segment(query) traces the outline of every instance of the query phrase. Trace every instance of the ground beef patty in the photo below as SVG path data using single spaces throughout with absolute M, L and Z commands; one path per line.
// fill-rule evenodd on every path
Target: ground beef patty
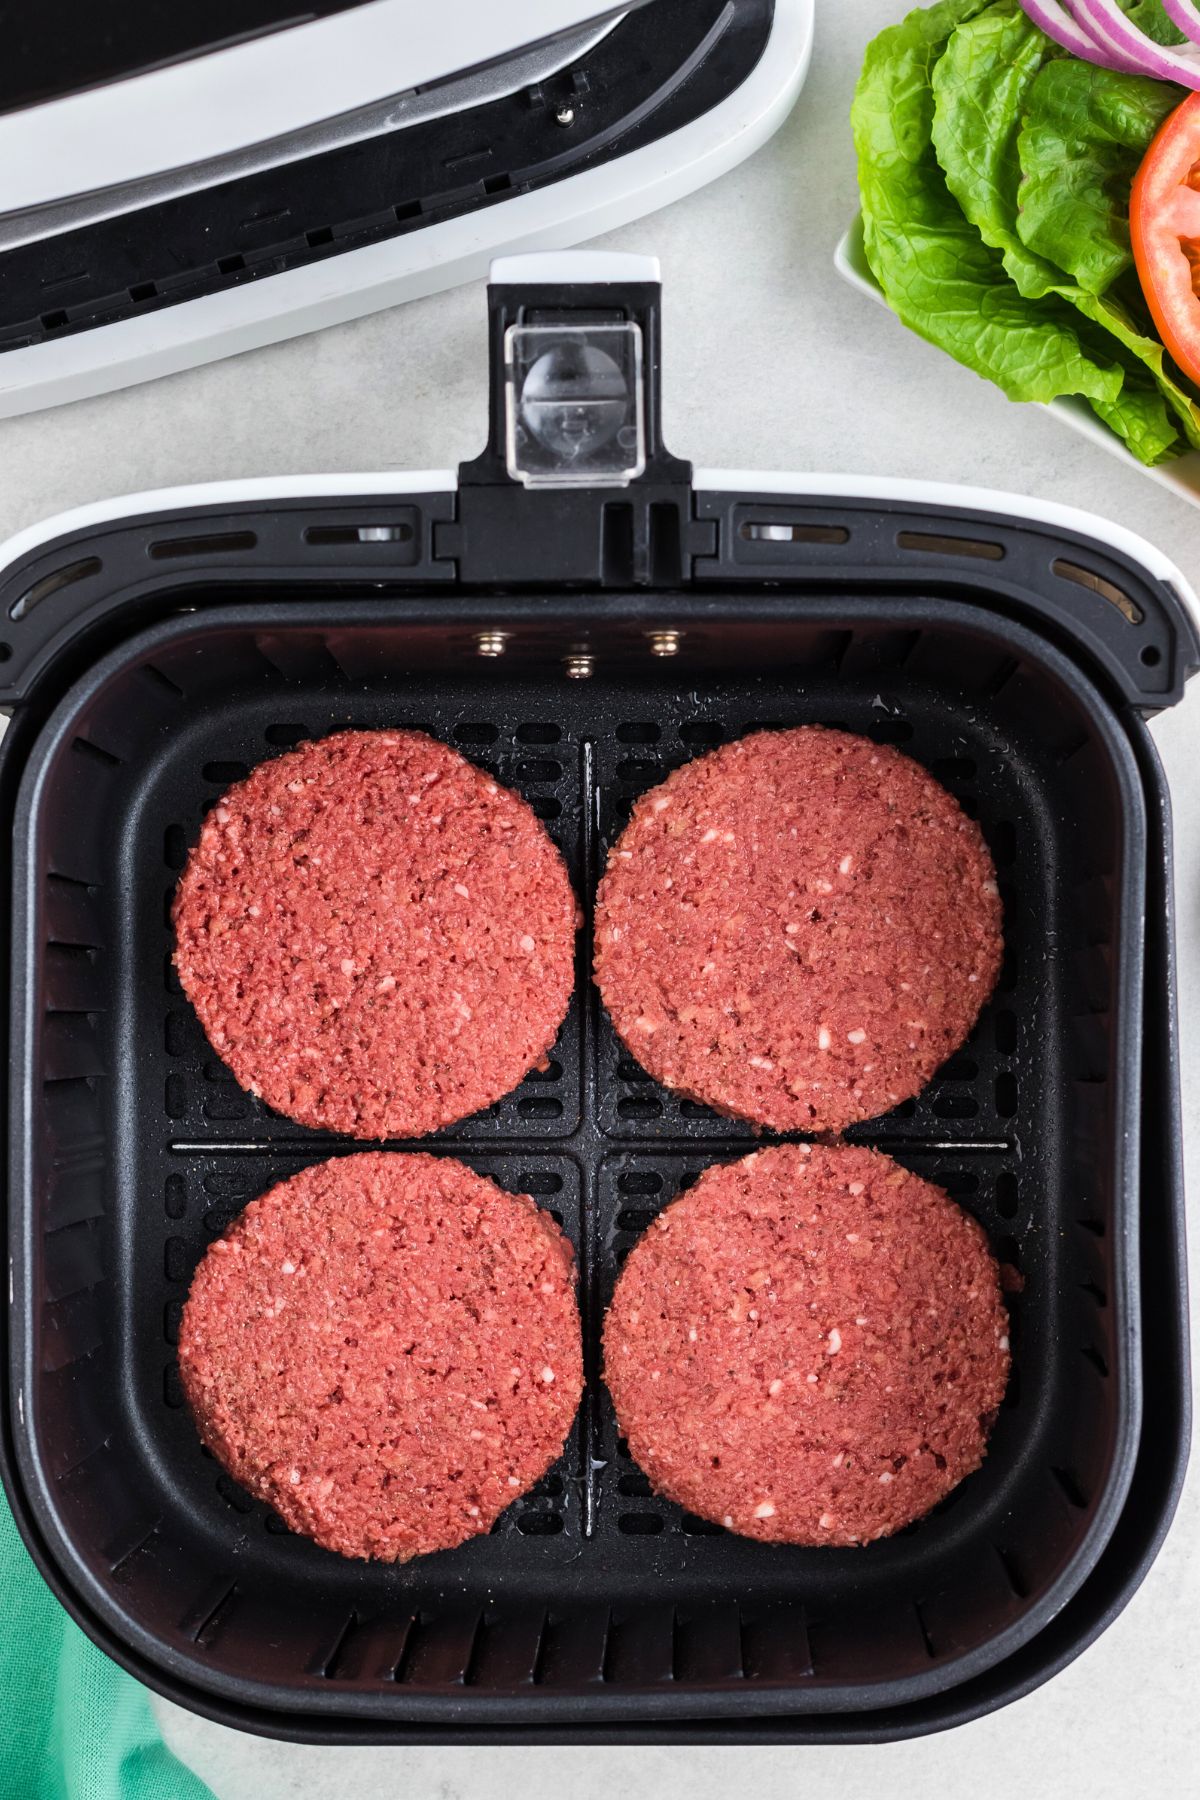
M 700 1516 L 763 1540 L 813 1545 L 863 1543 L 894 1532 L 923 1514 L 981 1462 L 991 1419 L 1003 1396 L 1010 1365 L 1008 1327 L 996 1266 L 981 1228 L 936 1188 L 874 1150 L 799 1146 L 776 1147 L 706 1171 L 692 1189 L 663 1212 L 628 1256 L 603 1331 L 605 1375 L 630 1452 L 658 1490 Z
M 568 1005 L 574 977 L 575 902 L 563 860 L 528 805 L 448 747 L 414 731 L 351 731 L 313 742 L 259 766 L 209 813 L 181 879 L 173 908 L 178 975 L 214 1047 L 244 1086 L 293 1120 L 365 1138 L 416 1137 L 484 1108 L 512 1089 L 552 1045 Z
M 201 1261 L 183 1311 L 178 1357 L 184 1389 L 204 1441 L 237 1482 L 271 1505 L 292 1529 L 343 1555 L 399 1562 L 486 1533 L 500 1512 L 542 1476 L 563 1448 L 582 1390 L 581 1332 L 572 1249 L 555 1224 L 526 1196 L 513 1196 L 449 1158 L 368 1152 L 311 1166 L 254 1201 Z
M 617 1031 L 638 1060 L 662 1083 L 720 1110 L 779 1130 L 838 1130 L 915 1095 L 967 1036 L 994 984 L 1001 959 L 1001 911 L 993 864 L 979 829 L 926 770 L 899 752 L 839 731 L 808 728 L 756 733 L 687 765 L 641 799 L 610 858 L 597 898 L 595 976 Z

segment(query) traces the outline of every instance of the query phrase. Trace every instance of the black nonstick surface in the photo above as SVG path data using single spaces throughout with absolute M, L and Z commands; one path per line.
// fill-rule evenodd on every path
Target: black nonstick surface
M 1140 1397 L 1134 1367 L 1136 1259 L 1125 1127 L 1136 1093 L 1143 806 L 1128 745 L 1099 695 L 1053 651 L 1013 624 L 949 601 L 863 602 L 774 631 L 773 651 L 714 625 L 705 651 L 646 671 L 597 635 L 593 677 L 572 684 L 544 663 L 468 663 L 451 639 L 406 637 L 402 609 L 312 606 L 289 626 L 269 607 L 171 620 L 114 655 L 60 709 L 26 775 L 18 821 L 18 937 L 28 954 L 15 1064 L 30 1101 L 20 1149 L 30 1206 L 18 1268 L 17 1367 L 27 1418 L 21 1468 L 44 1530 L 91 1605 L 130 1646 L 211 1693 L 313 1714 L 418 1721 L 710 1718 L 901 1704 L 979 1672 L 1036 1631 L 1086 1575 L 1112 1528 L 1136 1452 Z M 431 1141 L 553 1211 L 578 1247 L 590 1385 L 577 1427 L 558 1467 L 483 1540 L 397 1570 L 346 1562 L 293 1535 L 230 1482 L 200 1446 L 179 1390 L 172 1345 L 195 1261 L 249 1198 L 314 1158 L 362 1147 L 282 1121 L 242 1092 L 207 1043 L 170 970 L 169 902 L 205 810 L 250 766 L 298 740 L 348 726 L 419 725 L 523 792 L 563 850 L 588 913 L 596 875 L 636 796 L 685 759 L 753 728 L 815 722 L 858 730 L 918 757 L 979 819 L 999 867 L 1008 949 L 999 987 L 970 1041 L 919 1099 L 848 1135 L 884 1148 L 961 1200 L 1025 1284 L 1010 1300 L 1015 1371 L 985 1465 L 922 1523 L 864 1550 L 779 1549 L 732 1537 L 653 1497 L 619 1441 L 598 1368 L 598 1327 L 621 1259 L 655 1213 L 715 1158 L 745 1153 L 754 1134 L 656 1086 L 617 1043 L 587 977 L 591 943 L 582 933 L 577 994 L 549 1066 L 496 1106 Z

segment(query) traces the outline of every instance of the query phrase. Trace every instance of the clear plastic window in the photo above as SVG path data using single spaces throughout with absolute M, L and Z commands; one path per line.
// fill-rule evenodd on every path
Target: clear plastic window
M 509 475 L 527 486 L 625 485 L 645 469 L 643 398 L 642 333 L 639 324 L 629 321 L 604 324 L 511 326 L 506 334 L 506 458 Z

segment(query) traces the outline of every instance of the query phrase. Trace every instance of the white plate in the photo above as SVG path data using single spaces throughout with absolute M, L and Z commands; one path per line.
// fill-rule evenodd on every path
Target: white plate
M 1150 468 L 1137 460 L 1113 433 L 1101 423 L 1083 400 L 1075 397 L 1064 397 L 1049 403 L 1047 409 L 1065 424 L 1129 466 L 1176 493 L 1193 505 L 1200 506 L 1200 451 L 1191 451 L 1169 462 Z M 858 215 L 834 252 L 835 267 L 844 280 L 886 309 L 887 303 L 866 259 L 862 218 Z

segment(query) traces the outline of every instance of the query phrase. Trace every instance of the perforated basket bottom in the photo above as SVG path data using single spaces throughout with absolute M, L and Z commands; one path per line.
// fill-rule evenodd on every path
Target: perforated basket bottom
M 301 1703 L 386 1711 L 390 1695 L 629 1693 L 698 1683 L 706 1711 L 737 1710 L 750 1688 L 789 1696 L 853 1682 L 870 1705 L 872 1679 L 923 1678 L 1019 1621 L 1079 1540 L 1096 1497 L 1077 1447 L 1107 1432 L 1110 1329 L 1105 1223 L 1062 1175 L 1072 1153 L 1063 1121 L 1066 1086 L 1090 1078 L 1057 1023 L 1063 992 L 1044 952 L 1099 871 L 1063 855 L 1055 794 L 1071 749 L 999 723 L 1003 713 L 901 674 L 855 673 L 845 655 L 792 680 L 738 679 L 675 692 L 667 684 L 504 680 L 398 682 L 264 670 L 210 689 L 202 706 L 161 678 L 158 729 L 135 758 L 112 757 L 113 1015 L 122 1080 L 113 1094 L 125 1253 L 118 1279 L 128 1451 L 144 1461 L 143 1508 L 104 1549 L 124 1605 L 221 1677 L 273 1683 Z M 1007 955 L 998 990 L 969 1042 L 920 1098 L 848 1135 L 883 1148 L 942 1185 L 983 1223 L 998 1257 L 1022 1270 L 1025 1291 L 1011 1300 L 1014 1374 L 985 1465 L 925 1520 L 866 1550 L 782 1550 L 739 1539 L 654 1496 L 620 1441 L 599 1372 L 599 1328 L 620 1262 L 653 1215 L 715 1158 L 744 1154 L 755 1134 L 654 1084 L 619 1045 L 590 984 L 590 899 L 606 851 L 638 795 L 687 758 L 754 728 L 817 722 L 855 730 L 914 754 L 979 818 L 997 862 L 1005 908 Z M 363 1147 L 293 1126 L 243 1093 L 210 1049 L 170 970 L 169 908 L 178 871 L 206 810 L 244 770 L 291 743 L 345 727 L 418 726 L 451 743 L 526 796 L 563 850 L 587 912 L 576 997 L 548 1066 L 495 1106 L 428 1142 L 550 1209 L 578 1247 L 589 1388 L 577 1425 L 557 1467 L 482 1540 L 396 1571 L 346 1562 L 293 1535 L 222 1473 L 200 1445 L 180 1392 L 173 1351 L 181 1305 L 198 1256 L 250 1198 L 313 1159 Z M 195 1565 L 187 1608 L 163 1619 L 159 1597 Z M 56 1472 L 68 1490 L 95 1469 L 91 1452 Z M 1109 956 L 1096 931 L 1077 978 Z M 86 1250 L 87 1220 L 76 1227 L 75 1259 Z

